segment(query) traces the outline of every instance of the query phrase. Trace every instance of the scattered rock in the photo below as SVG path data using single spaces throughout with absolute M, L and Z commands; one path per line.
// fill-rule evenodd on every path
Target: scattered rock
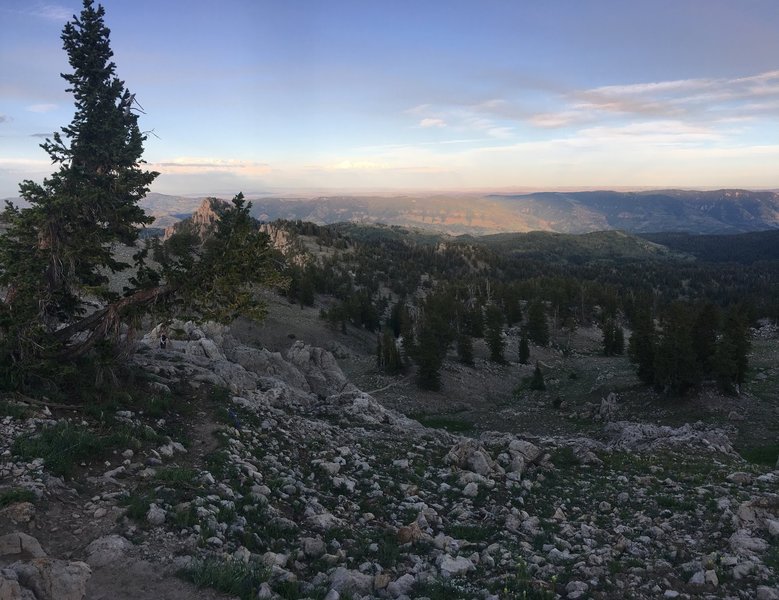
M 113 534 L 96 539 L 87 546 L 86 551 L 87 556 L 86 561 L 89 566 L 93 568 L 100 567 L 113 563 L 123 558 L 133 545 L 130 541 L 119 535 Z

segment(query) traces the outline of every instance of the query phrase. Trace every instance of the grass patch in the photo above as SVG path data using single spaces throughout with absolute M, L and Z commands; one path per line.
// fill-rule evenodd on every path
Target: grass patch
M 120 447 L 138 447 L 138 441 L 128 432 L 124 430 L 113 431 L 106 434 L 101 434 L 85 426 L 72 424 L 67 422 L 61 422 L 36 434 L 26 435 L 16 439 L 12 447 L 13 454 L 25 460 L 43 458 L 47 469 L 55 475 L 70 477 L 80 462 L 99 458 L 112 449 Z
M 173 398 L 171 394 L 147 394 L 134 398 L 131 406 L 133 410 L 136 410 L 151 418 L 160 418 L 168 414 L 172 408 Z
M 432 600 L 463 600 L 470 599 L 471 595 L 468 592 L 452 582 L 444 580 L 437 580 L 432 582 L 422 584 L 416 583 L 413 587 L 413 597 L 426 597 Z
M 550 453 L 552 462 L 557 468 L 564 469 L 571 468 L 578 465 L 579 463 L 575 456 L 573 449 L 570 447 L 559 447 Z
M 134 493 L 121 500 L 120 505 L 125 506 L 127 509 L 126 516 L 137 521 L 144 521 L 149 509 L 150 505 L 154 500 L 154 498 L 145 494 L 136 494 Z
M 24 419 L 33 414 L 29 407 L 13 401 L 5 400 L 0 400 L 0 417 L 5 417 L 9 416 L 15 419 Z
M 380 539 L 378 541 L 378 547 L 377 560 L 382 567 L 387 568 L 391 568 L 396 565 L 400 557 L 401 552 L 397 540 L 396 534 L 389 532 L 384 532 Z
M 554 588 L 557 579 L 554 576 L 550 584 L 545 584 L 539 581 L 535 581 L 529 574 L 527 570 L 527 565 L 521 560 L 517 565 L 516 571 L 502 578 L 502 584 L 499 589 L 494 585 L 492 591 L 501 597 L 506 598 L 528 600 L 554 600 L 555 596 Z M 545 589 L 547 587 L 552 589 Z
M 450 432 L 460 433 L 472 431 L 475 425 L 467 421 L 446 416 L 430 415 L 411 416 L 421 424 L 430 428 L 444 429 Z
M 260 585 L 269 579 L 269 571 L 265 566 L 251 562 L 247 564 L 241 561 L 223 560 L 210 558 L 203 560 L 197 560 L 189 567 L 179 572 L 179 576 L 200 588 L 212 588 L 224 593 L 236 596 L 243 600 L 254 600 L 257 596 Z
M 695 510 L 698 506 L 697 502 L 692 500 L 682 499 L 669 495 L 661 495 L 656 498 L 656 502 L 659 507 L 676 511 L 681 510 L 690 512 Z
M 36 498 L 35 494 L 30 490 L 22 488 L 11 488 L 0 493 L 0 508 L 19 502 L 34 502 Z
M 777 462 L 777 457 L 779 457 L 779 443 L 760 446 L 747 447 L 739 451 L 739 453 L 744 459 L 753 464 L 758 465 L 763 465 L 773 467 Z
M 191 484 L 196 481 L 199 475 L 199 471 L 195 469 L 183 467 L 176 467 L 172 466 L 159 469 L 156 473 L 155 478 L 158 482 L 163 482 L 170 485 L 181 484 Z
M 450 526 L 447 530 L 447 534 L 456 539 L 462 539 L 473 543 L 484 542 L 490 540 L 494 540 L 497 535 L 499 530 L 496 526 L 474 525 L 463 525 L 458 524 Z

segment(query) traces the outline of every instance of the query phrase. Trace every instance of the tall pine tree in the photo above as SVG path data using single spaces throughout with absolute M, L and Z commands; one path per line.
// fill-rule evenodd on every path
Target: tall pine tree
M 74 387 L 72 378 L 80 376 L 79 360 L 100 348 L 101 361 L 112 359 L 113 345 L 123 327 L 153 308 L 165 316 L 179 314 L 191 318 L 229 321 L 239 314 L 260 317 L 264 308 L 251 291 L 254 284 L 278 285 L 281 281 L 273 266 L 267 236 L 259 233 L 241 193 L 223 210 L 212 237 L 204 242 L 188 234 L 176 235 L 154 250 L 160 267 L 151 268 L 146 262 L 149 247 L 134 254 L 135 271 L 123 293 L 110 285 L 110 274 L 132 266 L 117 259 L 117 245 L 134 246 L 142 226 L 152 222 L 139 205 L 157 174 L 144 169 L 142 159 L 144 136 L 139 129 L 135 97 L 116 76 L 103 7 L 85 0 L 80 15 L 65 25 L 61 38 L 73 72 L 63 75 L 76 102 L 73 121 L 41 145 L 59 169 L 41 184 L 25 180 L 20 186 L 20 194 L 30 205 L 24 209 L 8 205 L 2 216 L 8 232 L 0 238 L 0 287 L 7 291 L 0 305 L 0 388 L 25 388 L 44 385 L 48 388 Z

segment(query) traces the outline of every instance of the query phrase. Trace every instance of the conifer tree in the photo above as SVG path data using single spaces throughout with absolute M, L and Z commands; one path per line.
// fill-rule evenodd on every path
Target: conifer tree
M 419 331 L 417 344 L 414 349 L 414 358 L 417 365 L 417 383 L 420 388 L 432 390 L 436 390 L 440 389 L 440 371 L 445 355 L 445 349 L 442 351 L 441 345 L 433 325 L 428 322 L 423 322 Z
M 529 345 L 527 337 L 523 334 L 520 339 L 518 353 L 519 364 L 528 364 L 530 353 Z
M 116 258 L 116 245 L 131 246 L 137 241 L 141 227 L 152 222 L 139 205 L 157 174 L 143 169 L 142 153 L 145 136 L 139 129 L 136 98 L 116 75 L 103 8 L 85 0 L 80 15 L 64 26 L 62 38 L 72 72 L 63 76 L 75 100 L 75 114 L 71 123 L 41 145 L 59 169 L 41 184 L 25 180 L 20 186 L 20 194 L 29 204 L 28 208 L 7 207 L 2 216 L 8 232 L 0 238 L 0 287 L 7 291 L 0 308 L 0 387 L 21 388 L 44 384 L 55 389 L 68 385 L 66 379 L 80 373 L 76 361 L 99 348 L 108 353 L 114 345 L 102 342 L 117 338 L 124 325 L 153 308 L 194 318 L 228 320 L 240 313 L 259 317 L 264 310 L 251 292 L 251 284 L 280 281 L 271 266 L 267 236 L 259 234 L 241 194 L 224 211 L 213 237 L 204 244 L 190 235 L 173 236 L 164 246 L 156 244 L 162 268 L 152 268 L 146 263 L 149 247 L 134 254 L 135 272 L 123 294 L 110 287 L 109 274 L 131 267 Z
M 378 356 L 377 362 L 380 369 L 389 374 L 395 374 L 401 372 L 403 368 L 402 358 L 391 328 L 385 328 L 381 335 L 377 336 L 378 344 L 378 348 L 377 352 Z
M 692 329 L 692 337 L 693 345 L 701 371 L 707 373 L 711 371 L 713 367 L 713 361 L 716 350 L 718 333 L 721 317 L 720 312 L 716 305 L 710 302 L 698 307 L 697 312 Z
M 640 305 L 635 309 L 632 321 L 633 331 L 629 341 L 628 353 L 631 363 L 636 365 L 638 378 L 643 382 L 649 384 L 654 383 L 655 371 L 655 352 L 656 338 L 654 322 L 648 305 Z
M 605 356 L 621 355 L 624 351 L 624 332 L 614 318 L 609 317 L 603 322 L 601 326 L 603 337 L 603 348 Z
M 532 302 L 528 310 L 527 334 L 530 340 L 539 346 L 546 346 L 549 342 L 549 329 L 546 317 L 544 306 L 541 301 L 537 301 Z
M 490 351 L 490 360 L 494 362 L 501 363 L 505 363 L 504 352 L 505 342 L 503 336 L 503 313 L 496 305 L 488 305 L 486 312 L 486 325 L 485 338 Z
M 662 322 L 662 332 L 656 348 L 654 363 L 654 383 L 656 388 L 668 395 L 682 395 L 700 382 L 701 374 L 696 357 L 692 337 L 692 327 L 693 321 L 690 307 L 680 302 L 675 302 L 669 308 Z
M 745 382 L 748 366 L 748 354 L 750 346 L 747 321 L 739 307 L 733 306 L 726 313 L 721 335 L 716 344 L 714 356 L 712 360 L 714 374 L 723 390 L 729 393 L 738 392 L 739 385 Z
M 543 373 L 538 362 L 537 361 L 534 371 L 530 384 L 530 390 L 544 391 L 546 388 Z
M 458 336 L 457 345 L 457 351 L 460 362 L 469 366 L 474 366 L 473 345 L 472 339 L 469 335 L 462 333 Z

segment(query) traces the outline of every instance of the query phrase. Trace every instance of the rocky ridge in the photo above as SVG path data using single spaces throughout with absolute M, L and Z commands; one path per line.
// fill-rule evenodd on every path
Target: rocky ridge
M 613 598 L 779 598 L 779 472 L 749 466 L 736 456 L 725 432 L 697 425 L 674 428 L 610 420 L 599 439 L 525 436 L 490 431 L 475 439 L 428 428 L 387 408 L 348 381 L 331 353 L 297 341 L 283 354 L 239 344 L 224 327 L 178 323 L 170 328 L 171 342 L 160 350 L 156 330 L 145 336 L 132 359 L 147 375 L 151 395 L 186 389 L 204 399 L 180 430 L 140 410 L 116 410 L 115 421 L 145 437 L 143 448 L 123 448 L 99 470 L 83 474 L 87 498 L 71 483 L 51 474 L 45 459 L 18 457 L 14 441 L 63 423 L 45 407 L 27 406 L 27 416 L 4 416 L 0 432 L 2 484 L 31 491 L 35 501 L 10 503 L 2 512 L 0 589 L 10 598 L 185 598 L 162 590 L 176 571 L 198 584 L 218 585 L 208 569 L 238 574 L 251 588 L 225 590 L 244 598 Z M 142 562 L 154 575 L 152 589 L 112 588 L 109 573 Z M 45 590 L 55 564 L 76 580 L 71 597 Z M 56 516 L 68 535 L 50 535 L 49 546 L 64 556 L 59 562 L 41 556 L 44 529 Z M 78 525 L 68 527 L 61 519 L 78 515 Z M 33 549 L 29 556 L 8 550 Z

